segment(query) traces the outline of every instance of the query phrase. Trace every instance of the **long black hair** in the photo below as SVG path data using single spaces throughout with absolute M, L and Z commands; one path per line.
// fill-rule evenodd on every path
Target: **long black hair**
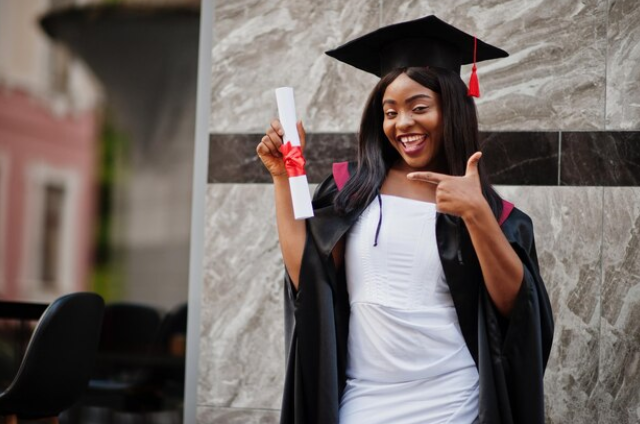
M 442 147 L 448 175 L 461 176 L 465 175 L 468 158 L 474 153 L 480 150 L 477 113 L 475 103 L 471 97 L 467 96 L 467 88 L 458 74 L 452 71 L 435 67 L 410 67 L 397 69 L 384 76 L 373 89 L 366 103 L 358 136 L 357 170 L 334 199 L 336 210 L 341 213 L 349 213 L 355 210 L 362 210 L 376 197 L 389 169 L 400 157 L 399 153 L 393 148 L 383 131 L 383 112 L 382 103 L 384 94 L 388 86 L 400 75 L 404 73 L 410 78 L 425 87 L 439 94 L 443 122 Z M 487 200 L 497 219 L 502 211 L 501 198 L 490 185 L 481 159 L 478 164 L 479 176 L 483 194 Z

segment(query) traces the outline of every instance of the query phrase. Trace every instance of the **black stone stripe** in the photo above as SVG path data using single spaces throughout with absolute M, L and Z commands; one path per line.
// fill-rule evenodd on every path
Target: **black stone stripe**
M 640 132 L 562 132 L 561 165 L 560 181 L 562 185 L 599 186 L 640 186 Z
M 271 182 L 271 178 L 256 154 L 256 147 L 264 134 L 211 134 L 210 139 L 208 176 L 208 183 L 264 183 Z M 305 157 L 307 164 L 305 169 L 310 183 L 317 183 L 323 180 L 331 171 L 332 163 L 342 161 L 350 160 L 356 157 L 356 136 L 351 133 L 315 133 L 307 135 Z
M 483 153 L 482 159 L 488 172 L 491 183 L 498 185 L 558 185 L 558 158 L 559 138 L 557 132 L 483 132 L 481 136 L 481 146 Z
M 640 185 L 640 132 L 483 132 L 481 136 L 484 161 L 492 183 L 502 185 L 635 186 Z M 214 134 L 210 136 L 208 183 L 269 183 L 271 179 L 255 154 L 255 148 L 263 134 Z M 308 178 L 311 183 L 318 183 L 331 172 L 331 163 L 353 159 L 356 153 L 356 135 L 352 133 L 308 133 L 306 157 Z

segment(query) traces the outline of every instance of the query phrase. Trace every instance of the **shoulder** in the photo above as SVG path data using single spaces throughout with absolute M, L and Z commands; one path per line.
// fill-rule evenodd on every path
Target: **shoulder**
M 511 209 L 508 214 L 504 219 L 502 225 L 508 227 L 514 227 L 523 226 L 529 228 L 533 228 L 533 223 L 529 215 L 514 205 L 511 204 Z
M 332 164 L 332 175 L 336 183 L 338 190 L 341 190 L 351 177 L 350 162 L 337 162 Z
M 511 204 L 511 209 L 501 225 L 503 232 L 509 241 L 516 242 L 527 249 L 533 245 L 533 222 L 528 214 Z
M 330 175 L 321 182 L 316 186 L 314 193 L 312 202 L 314 209 L 317 209 L 326 206 L 331 203 L 332 203 L 334 198 L 338 191 L 337 185 L 335 179 L 333 175 Z
M 316 187 L 313 198 L 314 206 L 319 207 L 325 206 L 328 202 L 332 202 L 335 196 L 344 186 L 353 174 L 355 171 L 355 162 L 338 162 L 332 164 L 332 173 L 328 176 Z
M 499 224 L 502 226 L 511 227 L 515 225 L 524 225 L 532 227 L 532 221 L 530 217 L 523 211 L 518 208 L 512 203 L 502 198 L 502 210 L 501 215 L 499 219 Z

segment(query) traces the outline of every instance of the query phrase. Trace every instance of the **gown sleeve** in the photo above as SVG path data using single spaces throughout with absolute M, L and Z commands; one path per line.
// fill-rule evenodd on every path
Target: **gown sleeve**
M 337 411 L 339 395 L 336 370 L 336 333 L 331 279 L 323 256 L 318 248 L 317 227 L 324 217 L 321 211 L 331 209 L 336 186 L 331 176 L 316 188 L 313 198 L 313 206 L 316 216 L 311 220 L 306 220 L 306 229 L 307 233 L 302 260 L 298 290 L 296 290 L 286 269 L 284 279 L 284 309 L 286 368 L 280 424 L 337 424 Z M 330 404 L 334 407 L 322 407 Z
M 493 404 L 493 413 L 483 417 L 481 412 L 481 422 L 531 424 L 544 423 L 543 375 L 549 358 L 553 335 L 553 317 L 548 295 L 540 275 L 531 219 L 518 209 L 514 210 L 502 226 L 503 232 L 523 264 L 524 274 L 520 290 L 517 295 L 514 307 L 508 319 L 504 319 L 493 305 L 483 284 L 480 291 L 478 314 L 480 378 L 485 390 L 481 387 L 481 400 L 484 394 L 486 403 Z M 487 388 L 492 385 L 493 391 Z M 488 416 L 497 414 L 501 416 Z

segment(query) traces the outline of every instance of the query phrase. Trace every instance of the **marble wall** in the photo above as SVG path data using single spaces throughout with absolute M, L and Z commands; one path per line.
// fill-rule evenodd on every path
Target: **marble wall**
M 640 3 L 636 0 L 452 0 L 444 3 L 426 0 L 357 0 L 353 1 L 239 0 L 216 3 L 211 98 L 209 177 L 198 399 L 198 423 L 278 423 L 284 367 L 282 266 L 275 225 L 272 186 L 253 152 L 261 133 L 276 114 L 274 88 L 286 84 L 296 88 L 297 110 L 309 133 L 307 153 L 310 179 L 317 183 L 328 171 L 332 160 L 352 159 L 362 104 L 377 79 L 324 56 L 324 51 L 379 26 L 432 13 L 511 52 L 511 57 L 478 65 L 482 95 L 478 102 L 485 156 L 491 176 L 503 195 L 533 217 L 541 268 L 551 297 L 556 321 L 555 341 L 545 380 L 547 423 L 640 423 L 640 250 L 640 46 Z
M 513 186 L 499 188 L 501 195 L 532 216 L 541 271 L 551 299 L 555 322 L 554 341 L 545 379 L 547 423 L 610 423 L 596 419 L 600 412 L 596 399 L 600 354 L 600 318 L 602 277 L 601 260 L 603 241 L 603 187 L 538 187 Z M 636 189 L 636 203 L 640 204 L 640 189 Z M 624 228 L 615 228 L 619 232 L 624 232 Z
M 604 191 L 603 203 L 608 206 L 604 209 L 603 220 L 602 281 L 601 294 L 600 357 L 598 381 L 598 400 L 601 407 L 601 422 L 622 423 L 636 423 L 640 420 L 640 321 L 640 193 L 637 188 L 610 188 Z
M 640 130 L 640 6 L 636 0 L 515 0 L 497 1 L 455 0 L 444 2 L 429 0 L 341 0 L 316 1 L 277 0 L 266 2 L 255 0 L 217 2 L 215 13 L 210 130 L 215 133 L 244 133 L 261 132 L 276 114 L 273 88 L 288 84 L 296 89 L 297 110 L 311 132 L 354 132 L 357 128 L 364 100 L 377 79 L 329 58 L 323 52 L 383 24 L 434 14 L 484 40 L 500 46 L 510 53 L 509 58 L 481 63 L 478 68 L 482 95 L 478 102 L 482 129 L 487 131 L 562 130 Z M 463 80 L 469 76 L 468 67 L 462 70 Z

